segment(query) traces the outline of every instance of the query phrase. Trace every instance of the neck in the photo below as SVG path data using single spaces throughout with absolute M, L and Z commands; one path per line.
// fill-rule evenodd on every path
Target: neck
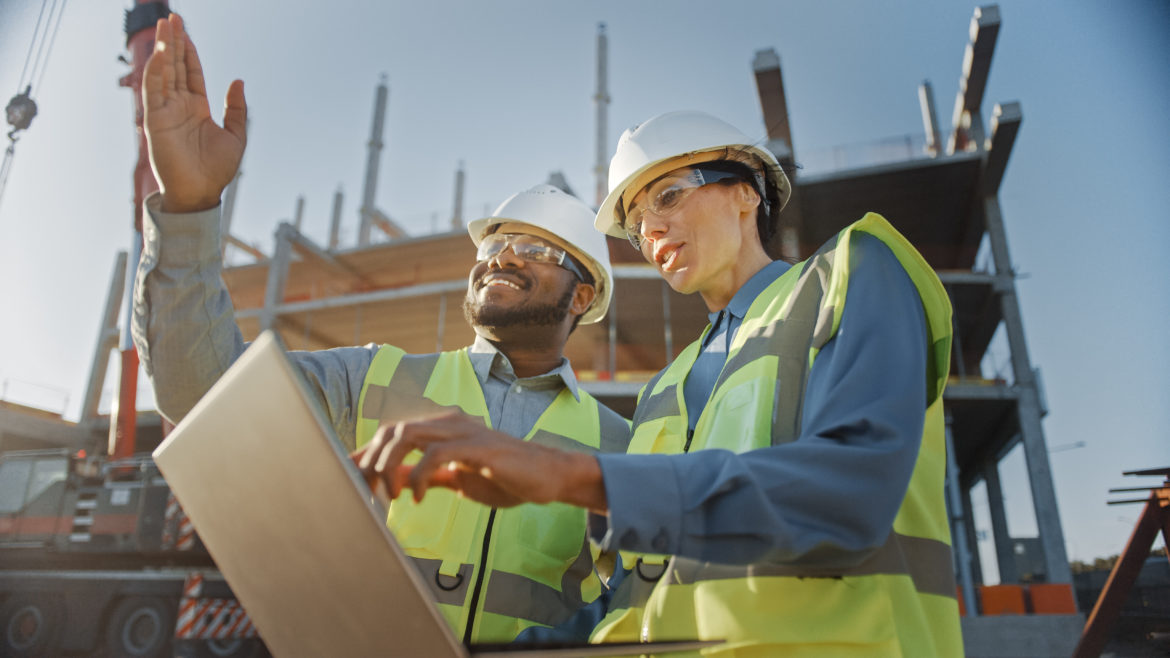
M 539 326 L 516 328 L 475 327 L 477 334 L 495 346 L 510 362 L 514 372 L 518 378 L 532 377 L 546 373 L 560 365 L 563 359 L 563 349 L 567 336 L 562 327 Z
M 741 287 L 753 276 L 772 262 L 757 240 L 740 252 L 740 257 L 729 267 L 721 273 L 711 285 L 699 292 L 710 312 L 715 312 L 724 309 Z

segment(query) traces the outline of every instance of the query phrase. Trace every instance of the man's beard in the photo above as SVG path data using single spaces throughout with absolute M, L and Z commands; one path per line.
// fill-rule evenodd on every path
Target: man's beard
M 463 303 L 463 310 L 465 318 L 470 325 L 485 327 L 547 326 L 560 324 L 568 314 L 572 303 L 576 286 L 571 282 L 567 287 L 565 292 L 555 303 L 527 303 L 518 307 L 504 308 L 498 306 L 478 304 L 471 295 L 466 296 Z

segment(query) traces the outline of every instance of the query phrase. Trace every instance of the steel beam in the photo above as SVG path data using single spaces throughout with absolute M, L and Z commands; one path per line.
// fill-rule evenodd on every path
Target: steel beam
M 1022 120 L 1022 112 L 1018 101 L 995 105 L 991 122 L 991 135 L 988 141 L 987 158 L 984 169 L 983 182 L 985 194 L 996 194 L 999 188 Z
M 1041 420 L 1042 412 L 1034 371 L 1030 364 L 1018 299 L 1014 286 L 999 293 L 1004 327 L 1009 344 L 1015 389 L 1019 392 L 1017 409 L 1040 539 L 1044 554 L 1046 571 L 1050 582 L 1069 583 L 1072 575 L 1069 565 Z M 1010 274 L 1012 269 L 999 201 L 993 194 L 984 197 L 984 214 L 991 250 L 997 274 Z

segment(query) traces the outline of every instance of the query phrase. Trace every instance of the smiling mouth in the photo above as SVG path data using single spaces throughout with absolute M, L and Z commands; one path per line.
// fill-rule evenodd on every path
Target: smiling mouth
M 488 287 L 501 286 L 520 291 L 526 290 L 527 286 L 524 282 L 517 282 L 494 273 L 486 275 L 480 279 L 477 288 L 481 290 Z

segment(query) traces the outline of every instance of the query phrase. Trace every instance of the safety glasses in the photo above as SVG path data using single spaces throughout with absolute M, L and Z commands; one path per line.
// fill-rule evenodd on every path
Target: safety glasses
M 496 233 L 484 237 L 478 247 L 477 260 L 481 262 L 495 257 L 510 247 L 517 256 L 528 262 L 553 264 L 562 267 L 575 275 L 579 281 L 584 282 L 588 280 L 582 271 L 565 250 L 551 245 L 538 237 L 526 234 L 504 234 Z
M 706 185 L 726 181 L 738 182 L 746 180 L 741 174 L 701 167 L 694 167 L 674 171 L 658 179 L 645 188 L 644 198 L 627 213 L 622 212 L 621 203 L 618 204 L 618 211 L 623 214 L 622 225 L 631 244 L 637 249 L 641 250 L 642 238 L 641 233 L 644 213 L 648 211 L 658 216 L 664 216 L 674 212 L 680 208 L 694 191 Z

